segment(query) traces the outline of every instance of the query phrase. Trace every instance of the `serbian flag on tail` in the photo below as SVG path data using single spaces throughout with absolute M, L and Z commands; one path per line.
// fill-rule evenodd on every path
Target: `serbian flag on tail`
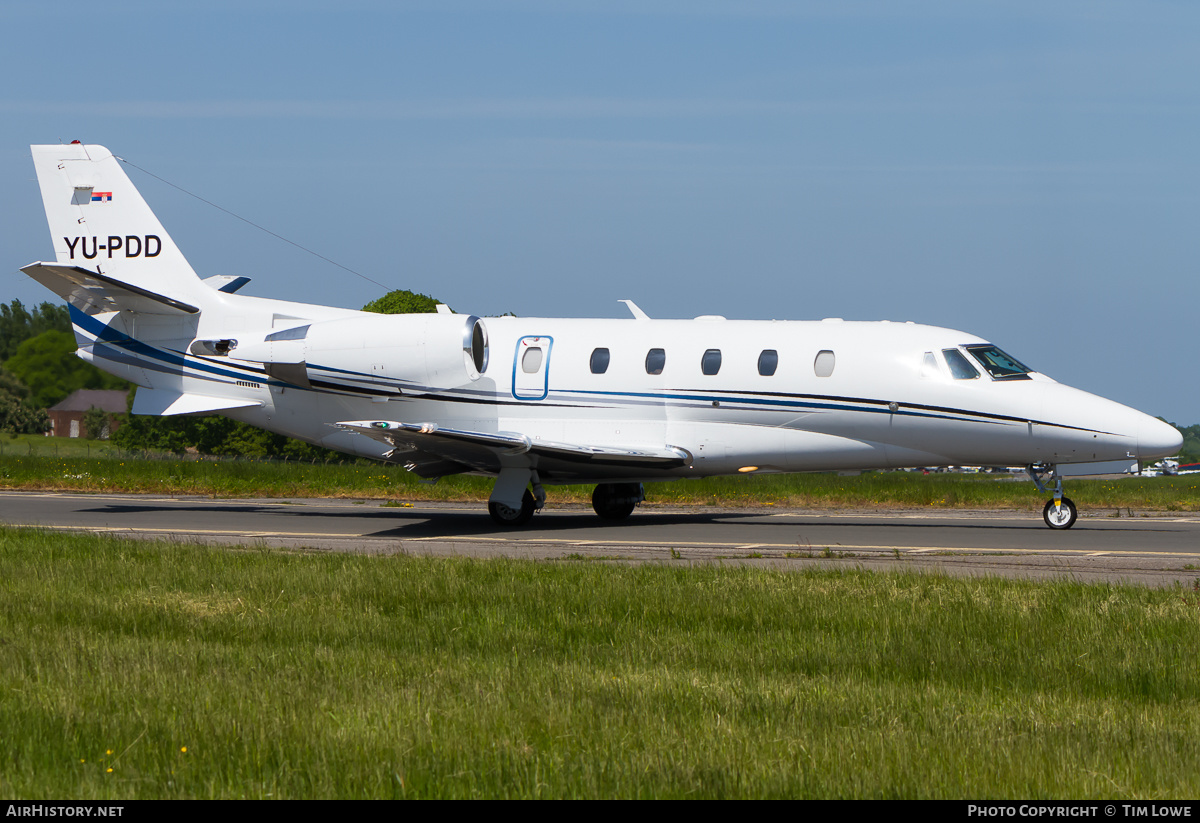
M 91 199 L 92 202 L 111 202 L 112 198 L 112 192 L 93 192 Z

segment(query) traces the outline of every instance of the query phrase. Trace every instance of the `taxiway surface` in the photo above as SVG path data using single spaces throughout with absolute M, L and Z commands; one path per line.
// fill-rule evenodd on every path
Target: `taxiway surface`
M 582 507 L 548 509 L 521 530 L 498 530 L 481 504 L 420 504 L 395 508 L 374 500 L 226 500 L 194 497 L 18 492 L 0 492 L 0 521 L 10 525 L 222 544 L 263 545 L 300 550 L 522 557 L 537 559 L 599 559 L 611 561 L 748 563 L 783 568 L 822 566 L 927 570 L 956 574 L 999 574 L 1030 577 L 1062 577 L 1090 581 L 1133 582 L 1157 586 L 1200 586 L 1200 516 L 1083 516 L 1071 531 L 1050 531 L 1037 514 L 993 512 L 851 512 L 761 509 L 672 509 L 644 506 L 624 523 L 609 525 Z

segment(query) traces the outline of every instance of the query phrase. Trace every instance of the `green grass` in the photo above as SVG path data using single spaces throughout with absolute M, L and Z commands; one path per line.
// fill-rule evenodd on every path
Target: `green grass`
M 454 478 L 454 483 L 419 484 L 416 477 L 395 466 L 365 461 L 329 465 L 289 462 L 223 461 L 169 459 L 59 458 L 36 456 L 0 457 L 0 488 L 199 495 L 226 497 L 352 497 L 381 498 L 412 496 L 416 499 L 467 500 L 487 498 L 493 480 L 485 478 Z
M 1200 594 L 1191 591 L 836 571 L 783 573 L 736 567 L 351 556 L 252 549 L 234 550 L 0 529 L 0 721 L 4 751 L 0 795 L 25 798 L 244 797 L 769 797 L 1190 798 L 1199 794 Z
M 91 440 L 84 438 L 48 437 L 43 435 L 17 434 L 10 432 L 0 432 L 0 458 L 21 456 L 28 457 L 119 457 L 122 451 L 109 441 Z
M 363 461 L 335 464 L 96 457 L 11 454 L 0 455 L 0 488 L 240 497 L 346 497 L 408 501 L 485 501 L 494 482 L 488 478 L 461 476 L 445 478 L 435 485 L 421 483 L 415 476 L 394 465 Z M 1028 480 L 997 479 L 995 475 L 929 474 L 894 472 L 871 472 L 843 478 L 833 474 L 766 475 L 713 478 L 647 484 L 648 504 L 793 507 L 804 508 L 898 508 L 1001 509 L 1039 512 L 1045 500 Z M 1083 511 L 1200 511 L 1200 475 L 1170 478 L 1068 479 L 1067 494 Z M 550 503 L 589 504 L 592 486 L 547 486 Z

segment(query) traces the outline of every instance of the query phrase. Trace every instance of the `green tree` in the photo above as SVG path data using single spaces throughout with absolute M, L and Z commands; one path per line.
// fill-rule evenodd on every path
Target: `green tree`
M 24 307 L 20 300 L 13 300 L 11 304 L 0 304 L 0 362 L 7 360 L 14 355 L 21 343 L 46 331 L 55 330 L 69 333 L 71 329 L 69 312 L 66 306 L 43 302 L 31 312 Z
M 149 416 L 128 414 L 120 428 L 113 433 L 110 441 L 124 449 L 169 452 L 182 454 L 190 444 L 181 425 L 184 421 L 180 418 Z
M 0 430 L 17 433 L 30 434 L 40 434 L 50 429 L 50 420 L 48 414 L 43 410 L 34 408 L 28 404 L 18 400 L 11 395 L 0 393 Z
M 14 376 L 0 368 L 0 430 L 17 433 L 38 434 L 50 429 L 50 420 L 45 411 L 33 407 L 29 402 L 30 390 Z
M 31 404 L 38 408 L 48 408 L 78 389 L 121 389 L 129 386 L 127 382 L 103 372 L 75 356 L 76 342 L 72 333 L 58 330 L 48 330 L 23 342 L 18 346 L 16 354 L 4 363 L 4 368 L 32 389 Z
M 439 301 L 427 295 L 414 293 L 406 290 L 394 290 L 382 297 L 365 305 L 362 310 L 369 312 L 389 314 L 424 313 L 431 313 L 436 312 Z
M 2 367 L 0 367 L 0 393 L 10 394 L 19 400 L 27 400 L 31 393 L 29 388 L 17 378 Z
M 1172 423 L 1183 435 L 1184 441 L 1180 451 L 1180 463 L 1200 462 L 1200 424 L 1188 426 L 1182 426 Z
M 83 415 L 83 426 L 87 438 L 97 440 L 108 439 L 111 429 L 112 415 L 94 406 Z

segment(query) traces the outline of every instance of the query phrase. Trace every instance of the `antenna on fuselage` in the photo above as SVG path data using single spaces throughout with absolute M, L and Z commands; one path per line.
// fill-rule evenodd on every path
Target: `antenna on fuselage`
M 635 304 L 633 300 L 623 299 L 617 301 L 624 303 L 630 311 L 634 318 L 638 320 L 647 320 L 651 319 L 648 315 Z

